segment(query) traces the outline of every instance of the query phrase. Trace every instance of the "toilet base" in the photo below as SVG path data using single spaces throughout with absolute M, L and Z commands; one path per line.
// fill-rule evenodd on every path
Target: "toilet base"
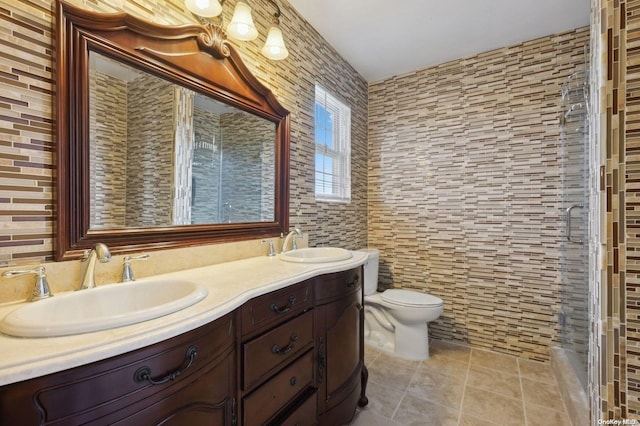
M 378 331 L 373 330 L 366 334 L 365 340 L 365 344 L 371 348 L 381 352 L 392 354 L 395 352 L 395 346 L 393 340 L 386 338 L 382 333 Z
M 404 359 L 419 361 L 429 359 L 429 348 L 428 329 L 427 322 L 419 326 L 407 327 L 397 327 L 396 330 L 395 337 L 396 345 L 395 352 L 400 357 Z
M 429 350 L 428 327 L 426 322 L 418 326 L 406 327 L 396 323 L 393 331 L 388 330 L 378 322 L 374 316 L 365 311 L 365 344 L 372 349 L 396 357 L 408 360 L 415 361 L 425 360 L 429 358 Z

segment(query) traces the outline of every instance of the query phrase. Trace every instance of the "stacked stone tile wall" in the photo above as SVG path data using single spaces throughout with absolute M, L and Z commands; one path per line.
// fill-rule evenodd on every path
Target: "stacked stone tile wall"
M 92 177 L 90 182 L 91 204 L 91 227 L 108 229 L 126 226 L 127 153 L 127 83 L 103 73 L 92 70 L 90 74 L 91 82 L 89 86 L 91 105 L 89 110 L 91 123 L 90 128 L 90 151 L 96 155 L 90 156 L 90 167 L 92 171 Z M 97 124 L 109 122 L 107 126 Z
M 193 182 L 192 192 L 194 196 L 191 209 L 192 223 L 217 223 L 221 220 L 219 216 L 219 192 L 221 141 L 219 122 L 220 118 L 218 114 L 197 107 L 194 111 L 194 124 L 195 140 L 192 170 Z
M 369 244 L 381 250 L 380 286 L 416 289 L 441 297 L 445 304 L 442 317 L 429 326 L 433 337 L 452 340 L 532 359 L 548 360 L 550 345 L 558 345 L 558 313 L 560 306 L 560 253 L 562 237 L 560 119 L 562 107 L 560 86 L 576 69 L 584 67 L 589 34 L 588 27 L 575 30 L 488 52 L 371 84 L 369 92 Z
M 226 219 L 235 222 L 247 222 L 274 220 L 274 204 L 269 205 L 266 211 L 262 212 L 262 194 L 263 186 L 275 187 L 275 175 L 270 175 L 267 180 L 263 180 L 263 163 L 275 164 L 274 140 L 275 125 L 271 122 L 244 112 L 221 114 L 222 144 L 222 184 L 222 202 L 227 205 L 228 215 Z
M 600 67 L 602 76 L 598 82 L 599 98 L 598 109 L 603 150 L 602 165 L 605 171 L 602 187 L 602 241 L 604 248 L 598 308 L 600 322 L 598 348 L 600 389 L 600 405 L 595 411 L 601 415 L 600 419 L 640 419 L 640 231 L 640 172 L 639 161 L 640 135 L 638 124 L 640 117 L 640 69 L 637 65 L 640 60 L 640 52 L 637 47 L 640 42 L 640 0 L 593 0 L 593 8 L 601 19 L 601 25 L 597 27 L 597 39 L 601 45 Z

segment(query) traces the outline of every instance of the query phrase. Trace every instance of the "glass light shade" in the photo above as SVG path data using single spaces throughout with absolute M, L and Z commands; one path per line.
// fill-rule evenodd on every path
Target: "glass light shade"
M 268 32 L 267 38 L 264 46 L 261 51 L 263 55 L 270 59 L 275 60 L 280 60 L 284 59 L 288 57 L 289 53 L 284 43 L 283 34 L 279 27 L 275 26 L 271 26 Z
M 221 14 L 222 8 L 218 0 L 185 0 L 185 5 L 188 10 L 192 13 L 199 16 L 208 18 L 215 17 Z
M 251 14 L 251 9 L 245 2 L 237 2 L 232 19 L 227 28 L 227 32 L 229 36 L 235 39 L 243 41 L 248 41 L 256 39 L 258 36 L 258 32 L 253 22 Z

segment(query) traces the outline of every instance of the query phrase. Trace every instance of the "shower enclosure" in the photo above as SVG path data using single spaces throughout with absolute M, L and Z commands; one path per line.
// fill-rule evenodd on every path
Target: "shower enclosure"
M 588 75 L 582 70 L 571 75 L 561 87 L 563 111 L 561 118 L 562 186 L 563 232 L 561 255 L 562 291 L 562 305 L 559 315 L 561 345 L 583 389 L 587 390 L 589 334 L 589 205 L 589 152 Z

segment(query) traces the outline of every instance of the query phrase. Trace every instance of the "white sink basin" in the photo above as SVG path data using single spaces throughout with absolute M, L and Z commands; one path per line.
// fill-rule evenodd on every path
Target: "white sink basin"
M 335 262 L 349 259 L 354 256 L 350 251 L 340 248 L 328 247 L 316 247 L 314 248 L 305 248 L 294 250 L 280 254 L 279 256 L 281 260 L 289 262 L 302 263 L 320 263 Z
M 57 295 L 51 298 L 27 304 L 7 314 L 0 324 L 0 332 L 17 337 L 49 337 L 71 335 L 108 329 L 145 321 L 175 312 L 197 303 L 208 295 L 208 290 L 186 280 L 150 280 L 100 286 L 96 288 L 83 290 Z

